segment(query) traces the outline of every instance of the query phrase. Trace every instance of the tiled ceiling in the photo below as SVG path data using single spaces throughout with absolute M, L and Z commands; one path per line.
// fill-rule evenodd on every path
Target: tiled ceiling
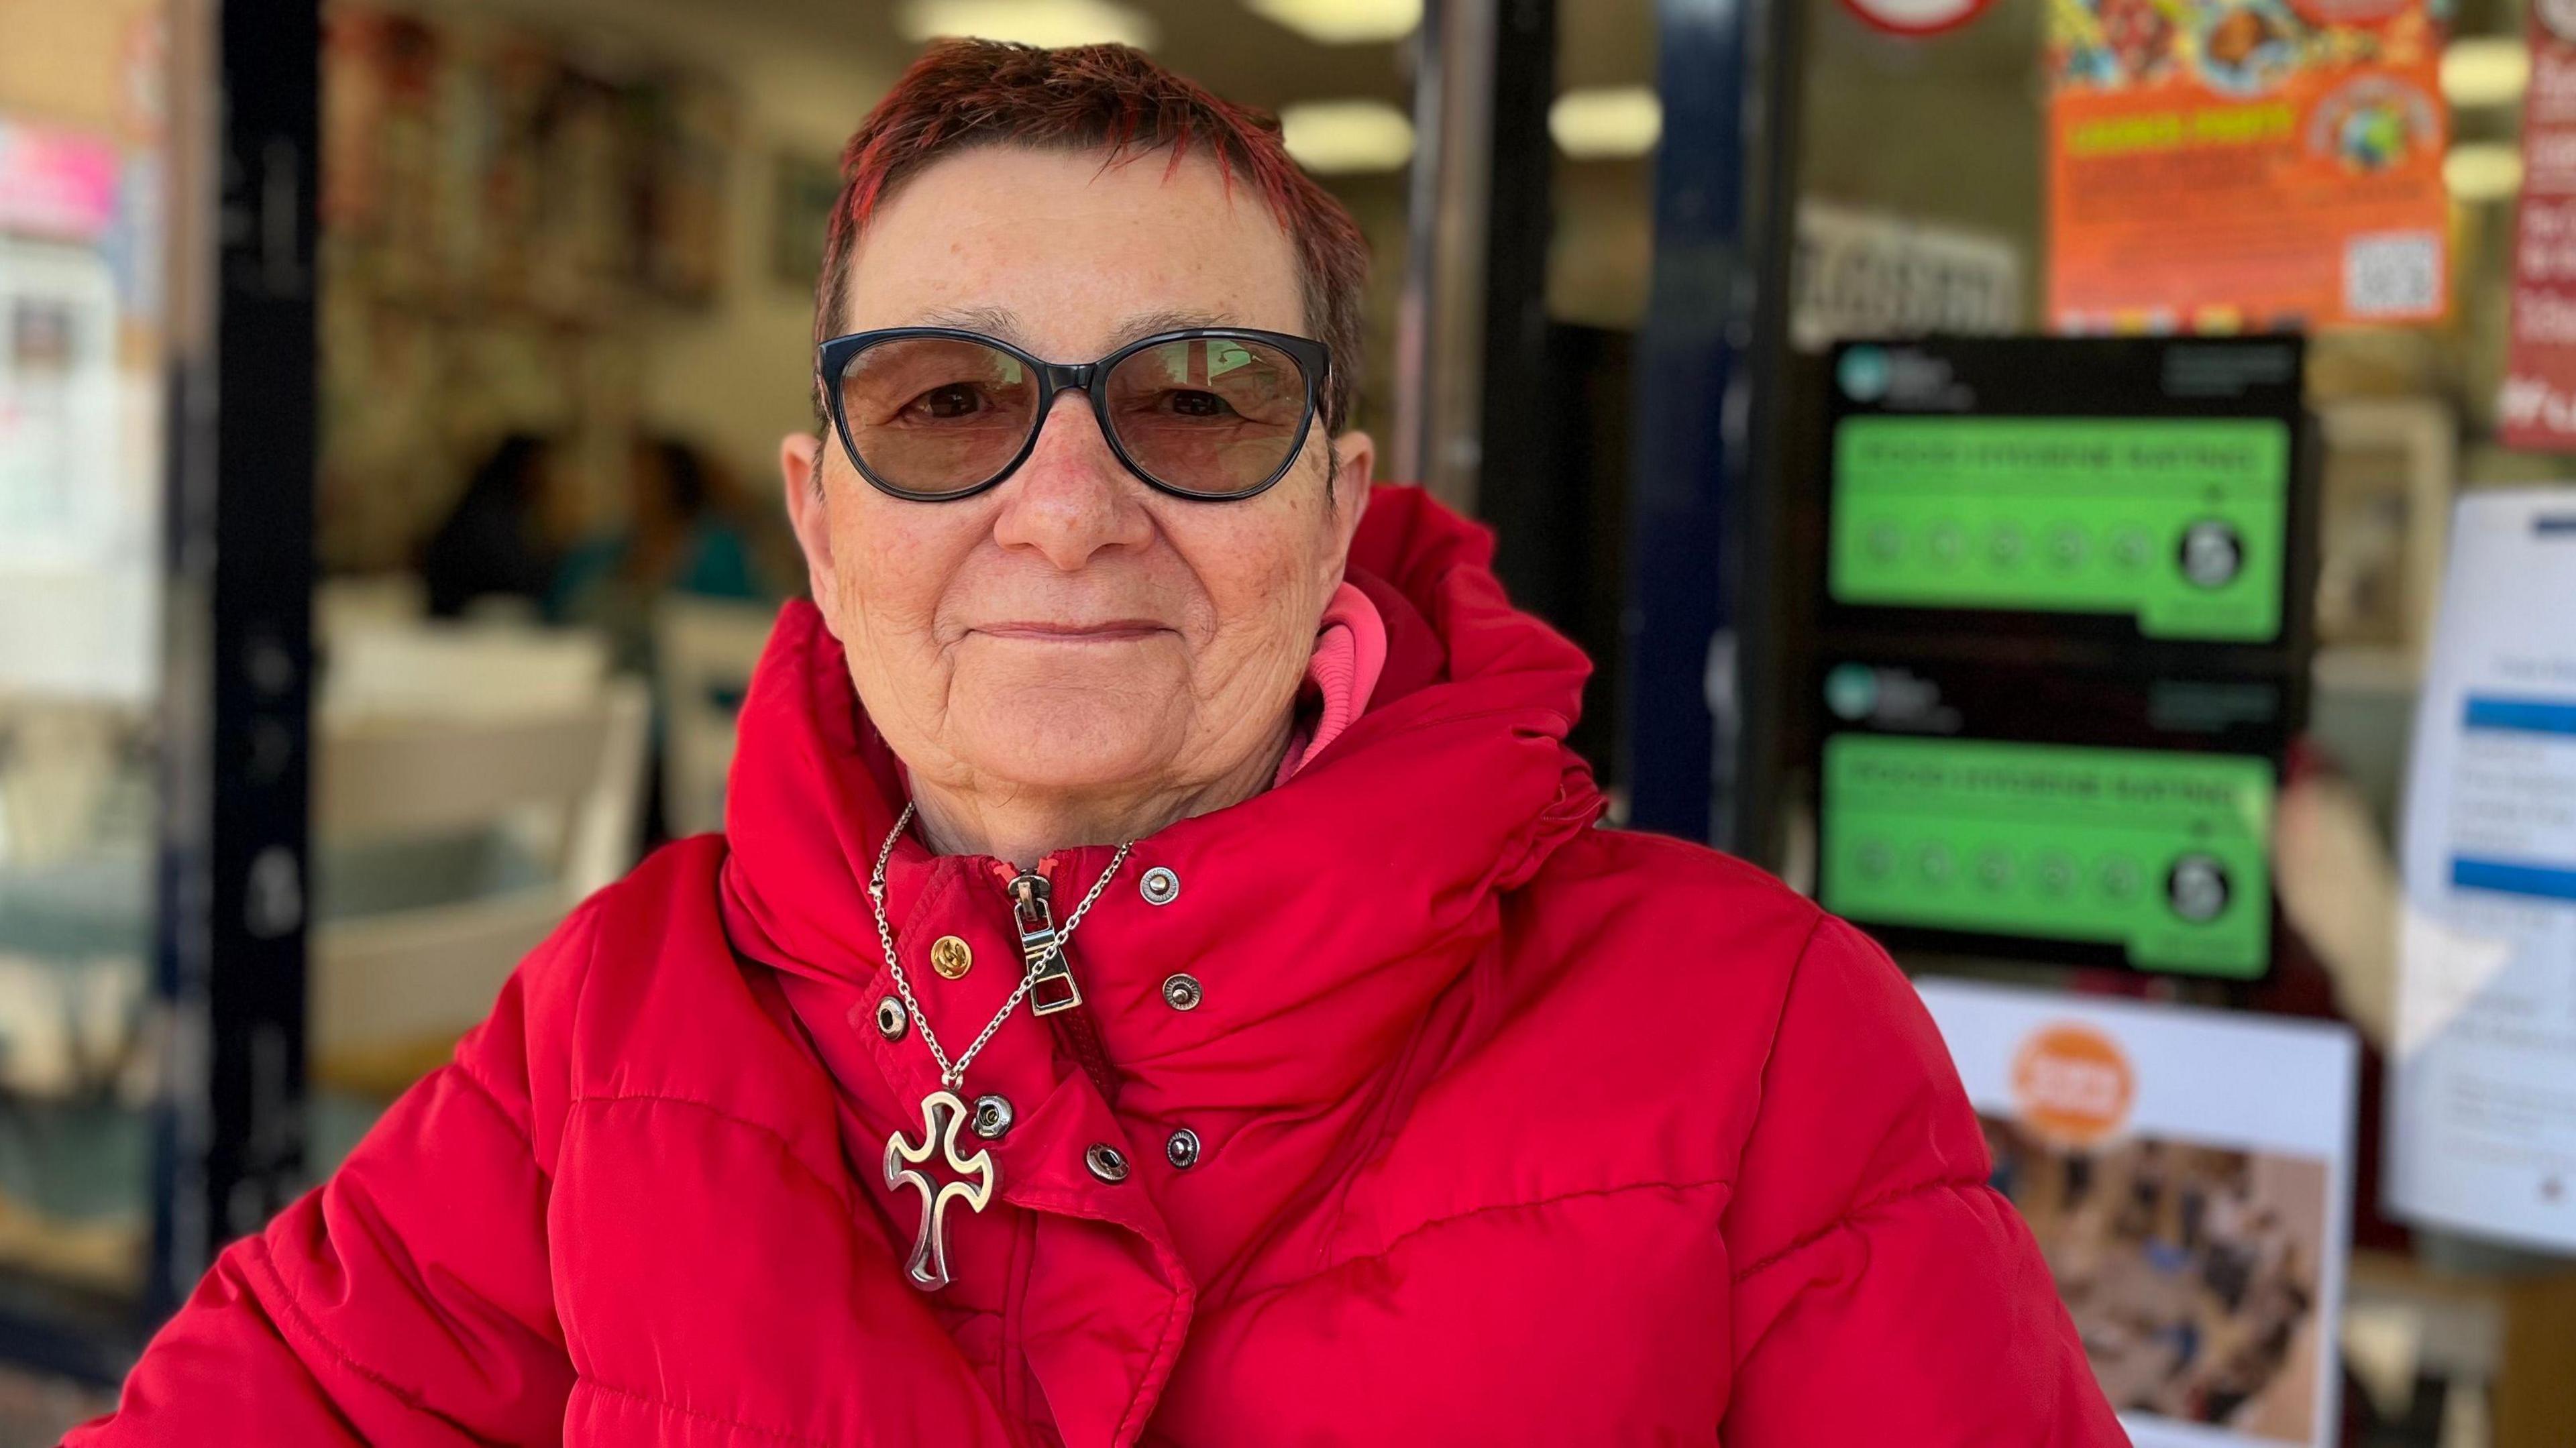
M 1411 93 L 1411 45 L 1407 43 L 1322 45 L 1246 8 L 1237 0 L 1118 0 L 1151 16 L 1160 32 L 1156 56 L 1227 97 L 1273 110 L 1300 99 L 1377 98 L 1403 105 Z M 1559 0 L 1559 86 L 1653 83 L 1652 0 Z M 844 0 L 766 0 L 769 7 L 888 53 L 906 53 L 912 44 L 896 32 L 892 0 L 852 7 Z
M 1412 43 L 1321 45 L 1245 8 L 1241 0 L 1118 0 L 1150 15 L 1158 25 L 1157 58 L 1229 98 L 1273 110 L 1304 100 L 1375 98 L 1401 106 L 1410 104 Z M 1650 264 L 1650 163 L 1644 158 L 1577 162 L 1559 155 L 1553 183 L 1549 302 L 1559 317 L 1617 326 L 1632 325 L 1642 308 Z M 1558 0 L 1557 88 L 1654 84 L 1656 48 L 1653 0 Z M 1406 177 L 1390 172 L 1329 176 L 1325 182 L 1355 208 L 1378 253 L 1371 309 L 1382 317 L 1391 310 L 1401 262 Z M 753 5 L 873 54 L 902 57 L 915 48 L 893 25 L 894 0 L 852 6 L 847 0 L 728 0 Z

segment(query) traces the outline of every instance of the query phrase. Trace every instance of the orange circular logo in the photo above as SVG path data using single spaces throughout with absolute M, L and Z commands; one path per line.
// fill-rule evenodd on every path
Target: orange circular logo
M 2113 1039 L 2092 1026 L 2074 1022 L 2056 1022 L 2040 1027 L 2024 1040 L 2013 1061 L 2011 1084 L 2022 1122 L 2041 1137 L 2066 1146 L 2090 1146 L 2115 1134 L 2127 1120 L 2135 1095 L 2135 1076 L 2129 1061 Z

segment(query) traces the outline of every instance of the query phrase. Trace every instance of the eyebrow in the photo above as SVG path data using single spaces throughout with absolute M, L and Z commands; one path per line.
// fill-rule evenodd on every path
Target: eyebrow
M 968 306 L 938 309 L 924 314 L 906 325 L 945 327 L 978 332 L 1025 346 L 1027 333 L 1019 314 L 1007 307 Z M 1166 332 L 1207 327 L 1233 326 L 1241 323 L 1215 313 L 1189 309 L 1164 309 L 1129 316 L 1109 336 L 1107 350 L 1114 350 L 1142 338 Z

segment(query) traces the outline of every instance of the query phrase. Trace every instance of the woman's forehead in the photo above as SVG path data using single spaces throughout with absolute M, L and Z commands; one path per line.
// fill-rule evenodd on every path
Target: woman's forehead
M 852 256 L 849 312 L 842 331 L 911 325 L 961 325 L 1053 356 L 1068 348 L 1102 350 L 1175 326 L 1224 325 L 1303 331 L 1303 307 L 1294 247 L 1266 206 L 1204 155 L 1172 162 L 1166 153 L 1135 154 L 1105 165 L 1102 153 L 989 147 L 944 158 L 904 181 L 873 214 Z

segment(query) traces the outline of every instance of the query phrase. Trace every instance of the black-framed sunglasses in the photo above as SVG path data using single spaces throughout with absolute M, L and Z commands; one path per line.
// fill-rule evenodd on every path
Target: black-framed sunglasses
M 1113 452 L 1128 470 L 1157 490 L 1193 500 L 1228 501 L 1255 496 L 1284 477 L 1304 447 L 1330 367 L 1329 348 L 1314 339 L 1253 329 L 1199 328 L 1160 333 L 1126 344 L 1093 363 L 1057 364 L 987 335 L 951 328 L 911 327 L 860 332 L 829 339 L 818 348 L 818 372 L 828 412 L 849 459 L 870 483 L 896 498 L 942 502 L 981 493 L 1008 478 L 1031 454 L 1056 396 L 1067 388 L 1083 391 Z

